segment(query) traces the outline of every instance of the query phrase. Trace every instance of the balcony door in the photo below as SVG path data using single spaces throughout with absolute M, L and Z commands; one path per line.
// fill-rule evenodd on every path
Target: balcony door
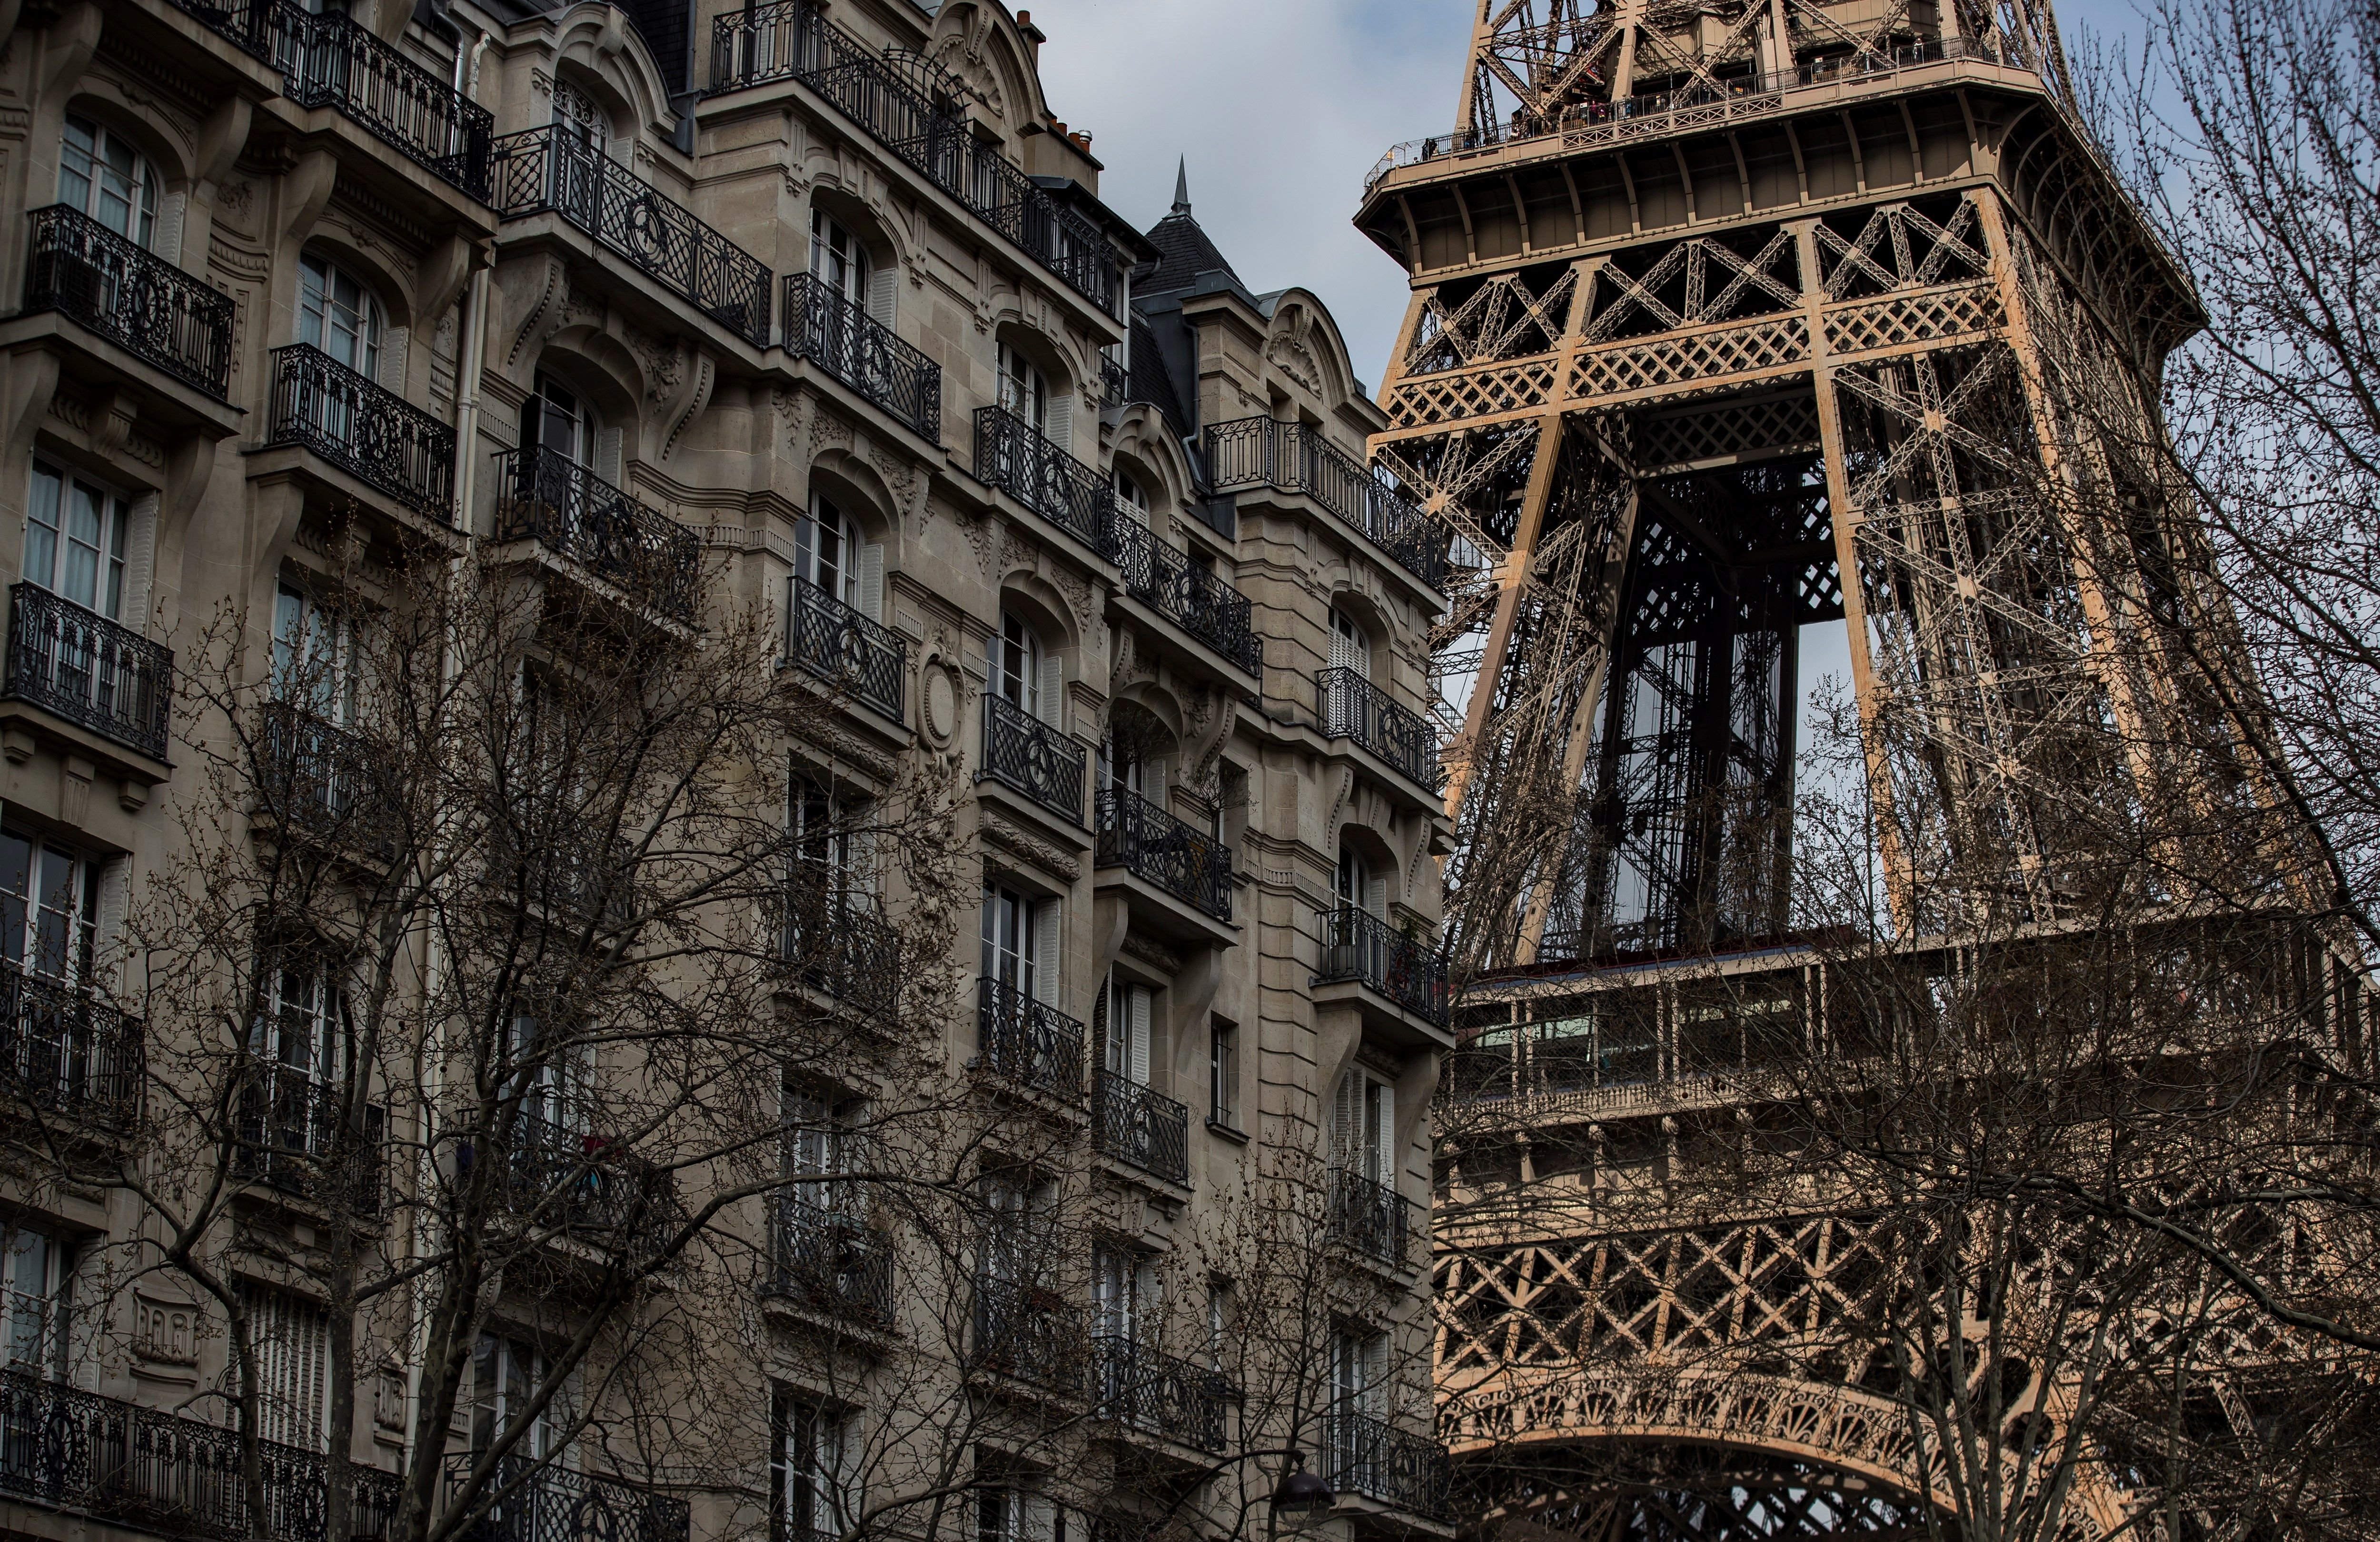
M 1046 649 L 1034 626 L 1012 612 L 1002 612 L 1002 632 L 997 645 L 995 689 L 1001 698 L 1027 716 L 1063 728 L 1062 659 Z
M 1111 977 L 1109 990 L 1102 1053 L 1102 1064 L 1110 1075 L 1144 1087 L 1149 1079 L 1153 992 L 1145 985 Z
M 111 128 L 71 113 L 65 119 L 57 187 L 57 200 L 85 215 L 107 230 L 145 249 L 152 247 L 162 201 L 160 179 L 150 162 Z
M 836 500 L 821 491 L 812 492 L 809 514 L 796 523 L 795 567 L 802 578 L 830 599 L 881 624 L 883 578 L 883 545 L 865 541 L 857 518 Z
M 298 399 L 285 405 L 294 419 L 321 443 L 342 447 L 351 455 L 367 462 L 382 419 L 367 387 L 379 382 L 382 370 L 402 370 L 401 348 L 389 350 L 391 357 L 383 365 L 383 312 L 370 286 L 319 252 L 301 254 L 298 341 L 320 350 L 338 370 L 306 369 L 290 376 L 278 389 L 296 393 Z
M 556 210 L 586 229 L 598 230 L 601 213 L 601 184 L 610 135 L 609 116 L 589 92 L 565 79 L 556 79 L 553 87 L 550 200 Z
M 540 1349 L 526 1336 L 482 1331 L 474 1342 L 471 1375 L 470 1448 L 475 1453 L 490 1450 L 521 1419 L 532 1403 L 546 1372 Z M 540 1461 L 553 1453 L 553 1400 L 550 1400 L 526 1423 L 509 1454 L 517 1461 Z M 532 1497 L 523 1494 L 516 1502 L 528 1506 Z
M 1342 1074 L 1333 1097 L 1331 1152 L 1336 1166 L 1385 1187 L 1393 1187 L 1391 1150 L 1394 1132 L 1393 1087 L 1353 1067 Z
M 0 1370 L 49 1378 L 61 1373 L 67 1337 L 67 1252 L 60 1240 L 39 1229 L 0 1225 Z
M 1387 883 L 1385 878 L 1373 875 L 1368 859 L 1353 844 L 1342 841 L 1340 851 L 1335 888 L 1341 908 L 1364 911 L 1376 918 L 1385 917 Z
M 1004 342 L 999 347 L 998 406 L 1039 435 L 1049 436 L 1051 395 L 1046 378 L 1026 357 Z
M 1005 884 L 990 884 L 983 891 L 982 974 L 1019 998 L 1053 1004 L 1056 998 L 1060 907 L 1055 900 L 1028 895 Z
M 1368 681 L 1370 677 L 1371 653 L 1367 633 L 1361 624 L 1342 610 L 1334 607 L 1331 613 L 1330 668 L 1348 670 L 1358 678 Z
M 800 1217 L 821 1220 L 830 1216 L 856 1216 L 862 1207 L 849 1175 L 856 1166 L 853 1105 L 819 1091 L 788 1088 L 784 1096 L 784 1172 Z
M 261 1390 L 260 1433 L 264 1439 L 308 1451 L 326 1450 L 329 1420 L 330 1319 L 322 1307 L 291 1293 L 250 1285 L 242 1290 Z
M 575 466 L 601 474 L 602 427 L 599 415 L 584 397 L 551 374 L 540 370 L 536 376 L 534 393 L 524 405 L 521 425 L 521 443 L 539 447 Z
M 1145 1335 L 1153 1339 L 1161 1317 L 1160 1280 L 1155 1259 L 1125 1246 L 1101 1244 L 1094 1251 L 1094 1333 L 1099 1336 L 1137 1344 Z
M 771 1483 L 778 1518 L 773 1542 L 834 1542 L 849 1529 L 860 1507 L 858 1465 L 861 1456 L 856 1413 L 779 1393 L 775 1401 Z
M 319 720 L 340 728 L 353 724 L 356 713 L 355 642 L 353 619 L 327 613 L 311 594 L 285 583 L 277 590 L 273 635 L 272 687 L 274 700 L 298 707 Z
M 78 985 L 88 979 L 92 966 L 102 884 L 100 865 L 70 846 L 12 831 L 0 831 L 0 953 L 7 963 L 34 975 L 64 984 Z
M 113 620 L 120 619 L 126 587 L 131 518 L 127 499 L 87 479 L 38 460 L 33 465 L 24 549 L 23 577 L 88 611 Z M 86 645 L 67 649 L 56 661 L 61 671 L 75 670 L 91 686 L 90 672 L 100 665 Z

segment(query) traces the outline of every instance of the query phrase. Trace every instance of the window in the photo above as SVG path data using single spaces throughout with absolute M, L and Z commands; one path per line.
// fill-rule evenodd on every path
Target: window
M 243 1292 L 259 1376 L 261 1408 L 259 1432 L 266 1440 L 319 1452 L 326 1448 L 328 1426 L 329 1317 L 317 1305 L 282 1291 L 249 1285 Z
M 1015 349 L 1003 342 L 999 348 L 998 406 L 1039 433 L 1047 434 L 1050 426 L 1050 395 L 1047 382 L 1038 368 Z
M 344 1068 L 352 1030 L 345 990 L 327 968 L 285 961 L 267 961 L 264 1015 L 252 1031 L 250 1051 L 283 1073 L 318 1084 L 334 1083 Z
M 1038 1284 L 1048 1276 L 1051 1263 L 1052 1224 L 1056 1195 L 1055 1185 L 1022 1169 L 986 1172 L 979 1180 L 978 1194 L 984 1219 L 983 1238 L 978 1259 L 978 1278 L 990 1284 L 1022 1287 Z
M 1371 672 L 1371 654 L 1368 636 L 1363 625 L 1343 610 L 1334 607 L 1331 613 L 1330 667 L 1348 669 L 1360 678 L 1369 680 Z
M 573 1146 L 572 1136 L 585 1136 L 591 1123 L 592 1047 L 577 1038 L 567 1022 L 530 1010 L 517 1010 L 511 1022 L 510 1049 L 514 1084 L 520 1100 L 517 1118 L 524 1135 L 516 1144 L 523 1152 L 545 1150 L 552 1143 Z
M 526 1337 L 482 1331 L 474 1342 L 472 1357 L 470 1448 L 475 1453 L 492 1449 L 532 1403 L 545 1371 L 540 1348 Z M 511 1451 L 533 1461 L 552 1455 L 553 1407 L 550 1400 L 529 1422 Z
M 1057 999 L 1061 906 L 1056 900 L 1030 895 L 1009 885 L 993 883 L 983 887 L 982 976 L 1029 1000 L 1054 1004 Z
M 1214 1123 L 1233 1130 L 1239 1129 L 1239 1101 L 1238 1026 L 1219 1018 L 1210 1020 L 1209 1039 L 1210 1118 Z
M 818 1090 L 789 1087 L 784 1094 L 784 1172 L 792 1182 L 791 1197 L 816 1216 L 856 1215 L 860 1208 L 856 1185 L 846 1177 L 854 1170 L 857 1102 Z
M 774 1400 L 771 1463 L 772 1534 L 778 1542 L 826 1542 L 842 1536 L 856 1520 L 859 1505 L 857 1417 L 855 1412 L 830 1407 L 781 1391 Z
M 1144 527 L 1151 523 L 1151 503 L 1148 493 L 1140 484 L 1119 467 L 1113 470 L 1113 486 L 1118 506 L 1129 516 Z
M 1035 628 L 1015 613 L 1002 610 L 1001 636 L 995 645 L 994 687 L 1001 697 L 1027 715 L 1062 728 L 1063 685 L 1062 658 L 1046 650 Z
M 1334 1330 L 1331 1346 L 1331 1402 L 1335 1413 L 1379 1420 L 1384 1415 L 1387 1386 L 1387 1336 L 1351 1325 Z
M 0 1225 L 0 1368 L 31 1375 L 55 1376 L 61 1372 L 66 1337 L 66 1251 L 59 1240 L 38 1229 Z
M 1233 1281 L 1218 1274 L 1208 1279 L 1206 1317 L 1207 1357 L 1209 1370 L 1220 1374 L 1225 1370 L 1229 1340 L 1235 1325 L 1236 1308 Z
M 1038 1488 L 1038 1475 L 987 1455 L 978 1459 L 978 1487 L 976 1492 L 978 1542 L 1080 1542 L 1079 1536 L 1068 1537 L 1064 1516 L 1050 1498 Z
M 866 309 L 869 303 L 869 259 L 865 248 L 850 230 L 823 211 L 813 211 L 810 272 L 815 281 L 852 306 Z
M 37 975 L 71 983 L 86 981 L 92 967 L 100 894 L 100 864 L 66 844 L 9 831 L 0 831 L 0 956 Z
M 148 161 L 112 130 L 70 113 L 66 118 L 58 178 L 57 200 L 145 249 L 152 246 L 161 198 L 157 175 Z
M 1368 860 L 1359 849 L 1342 839 L 1335 892 L 1342 907 L 1361 910 L 1377 917 L 1384 917 L 1386 908 L 1386 880 L 1373 875 Z
M 556 79 L 552 92 L 552 119 L 557 137 L 580 149 L 601 155 L 606 151 L 609 138 L 608 115 L 589 93 L 568 79 Z
M 298 341 L 320 349 L 333 359 L 365 377 L 378 378 L 382 320 L 378 303 L 368 286 L 319 253 L 301 255 Z
M 273 633 L 272 688 L 274 699 L 301 707 L 332 724 L 346 726 L 355 722 L 354 628 L 352 618 L 330 614 L 306 591 L 285 582 L 277 590 Z
M 1111 977 L 1108 996 L 1102 1062 L 1108 1074 L 1145 1086 L 1149 1075 L 1150 1027 L 1153 993 L 1148 987 Z
M 576 465 L 602 473 L 597 463 L 601 450 L 602 427 L 592 407 L 581 395 L 545 371 L 536 374 L 534 394 L 523 404 L 519 440 L 523 446 L 537 445 Z
M 797 777 L 795 786 L 791 832 L 795 843 L 797 886 L 805 895 L 832 897 L 837 903 L 875 907 L 871 832 L 866 827 L 869 802 L 808 777 Z
M 820 591 L 877 622 L 882 620 L 883 546 L 864 540 L 859 521 L 847 508 L 821 491 L 812 494 L 809 513 L 796 523 L 795 568 L 801 577 Z
M 34 464 L 24 548 L 23 577 L 84 608 L 115 620 L 123 607 L 130 514 L 126 500 L 88 480 L 37 460 Z
M 1118 1243 L 1101 1243 L 1094 1249 L 1094 1336 L 1138 1342 L 1145 1333 L 1153 1336 L 1160 1321 L 1160 1286 L 1157 1257 Z
M 1356 1068 L 1343 1073 L 1335 1093 L 1332 1114 L 1332 1160 L 1340 1168 L 1384 1186 L 1394 1186 L 1390 1147 L 1394 1138 L 1393 1088 Z

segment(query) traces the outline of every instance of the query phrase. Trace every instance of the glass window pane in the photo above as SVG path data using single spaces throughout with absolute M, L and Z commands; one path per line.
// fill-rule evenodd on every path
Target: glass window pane
M 37 463 L 34 469 L 26 542 L 24 576 L 45 588 L 55 588 L 57 582 L 56 565 L 64 480 L 57 473 Z

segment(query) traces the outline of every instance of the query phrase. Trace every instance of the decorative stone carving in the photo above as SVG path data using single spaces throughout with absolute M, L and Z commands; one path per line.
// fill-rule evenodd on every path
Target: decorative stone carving
M 1127 930 L 1121 946 L 1123 953 L 1170 978 L 1180 974 L 1184 963 L 1182 953 L 1158 939 L 1137 930 Z
M 1078 881 L 1081 875 L 1081 858 L 1029 832 L 988 807 L 982 812 L 980 828 L 984 840 L 1007 851 L 1014 856 L 1069 884 Z

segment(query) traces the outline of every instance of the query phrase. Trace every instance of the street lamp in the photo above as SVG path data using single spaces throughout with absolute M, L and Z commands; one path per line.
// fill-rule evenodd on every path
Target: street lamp
M 1309 1512 L 1331 1509 L 1335 1504 L 1337 1497 L 1325 1479 L 1305 1469 L 1302 1451 L 1292 1446 L 1284 1451 L 1291 1461 L 1270 1498 L 1270 1507 L 1275 1513 Z

